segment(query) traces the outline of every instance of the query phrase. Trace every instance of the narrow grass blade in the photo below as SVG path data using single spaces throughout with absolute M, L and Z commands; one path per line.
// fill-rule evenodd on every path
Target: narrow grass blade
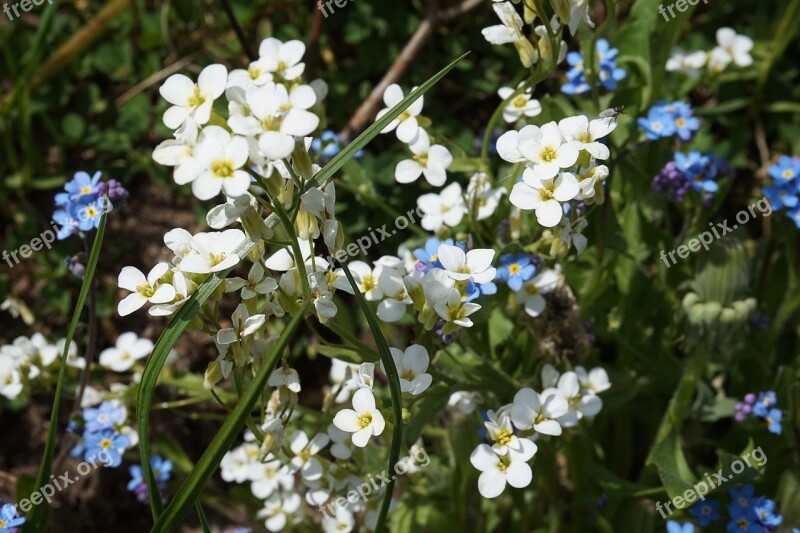
M 398 372 L 387 343 L 381 331 L 375 314 L 367 303 L 352 275 L 345 263 L 340 263 L 344 273 L 353 289 L 360 308 L 368 323 L 379 352 L 388 379 L 392 403 L 392 408 L 394 419 L 393 432 L 387 471 L 387 476 L 393 472 L 399 457 L 402 440 L 402 398 Z M 386 487 L 380 509 L 375 532 L 380 533 L 383 529 L 391 498 L 396 476 L 392 475 Z
M 158 497 L 157 486 L 149 464 L 150 452 L 150 444 L 148 439 L 150 411 L 153 396 L 160 372 L 169 353 L 175 343 L 204 303 L 231 271 L 227 270 L 211 276 L 201 283 L 198 289 L 180 309 L 159 338 L 144 368 L 138 396 L 136 413 L 139 436 L 139 446 L 144 479 L 148 486 L 152 516 L 156 519 L 163 510 L 163 505 Z M 468 54 L 465 53 L 445 67 L 407 96 L 342 150 L 318 173 L 307 183 L 306 188 L 324 186 L 342 166 L 416 100 L 423 95 Z M 235 251 L 240 257 L 245 257 L 255 245 L 247 241 Z M 279 223 L 279 218 L 273 212 L 266 220 L 268 227 L 275 228 Z
M 67 334 L 63 353 L 60 362 L 58 378 L 56 386 L 44 451 L 36 481 L 35 487 L 43 487 L 50 476 L 53 461 L 62 389 L 67 365 L 66 363 L 70 346 L 72 341 L 93 280 L 101 249 L 106 225 L 107 211 L 102 216 L 92 247 L 86 267 L 82 284 Z M 45 524 L 41 523 L 45 509 L 45 503 L 33 507 L 27 516 L 23 531 L 26 533 L 31 532 L 43 531 Z
M 288 344 L 302 320 L 310 303 L 306 302 L 297 312 L 265 357 L 265 362 L 251 382 L 235 407 L 229 414 L 222 426 L 189 475 L 164 511 L 160 515 L 153 528 L 153 532 L 169 532 L 176 531 L 180 522 L 187 511 L 199 497 L 208 480 L 212 475 L 240 432 L 251 413 L 258 399 L 265 389 L 267 381 L 281 354 Z
M 211 530 L 201 504 L 199 500 L 195 501 L 195 506 L 198 517 L 199 520 L 204 533 L 211 533 Z

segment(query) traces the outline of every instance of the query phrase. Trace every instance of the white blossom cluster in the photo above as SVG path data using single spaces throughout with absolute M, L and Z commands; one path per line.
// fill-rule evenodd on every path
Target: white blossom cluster
M 666 64 L 666 71 L 680 72 L 692 78 L 698 78 L 704 66 L 712 76 L 722 72 L 732 64 L 738 67 L 747 67 L 752 65 L 753 60 L 750 52 L 754 44 L 751 38 L 745 35 L 737 34 L 732 28 L 722 27 L 717 30 L 716 35 L 717 44 L 711 51 L 698 51 L 687 53 L 676 50 L 668 60 Z
M 10 400 L 14 400 L 21 396 L 29 395 L 34 387 L 40 382 L 48 379 L 54 382 L 58 366 L 57 360 L 62 356 L 67 339 L 62 339 L 52 344 L 40 333 L 34 333 L 30 338 L 23 336 L 18 337 L 10 344 L 0 346 L 0 395 Z M 67 364 L 72 367 L 80 369 L 84 368 L 85 362 L 84 358 L 78 356 L 77 346 L 73 341 L 68 352 Z
M 486 498 L 495 498 L 503 492 L 507 484 L 515 488 L 524 488 L 532 482 L 533 474 L 529 462 L 539 450 L 535 442 L 542 435 L 550 437 L 560 436 L 564 430 L 577 426 L 581 420 L 594 418 L 602 408 L 602 399 L 597 395 L 611 387 L 607 373 L 601 368 L 595 368 L 588 372 L 581 366 L 562 374 L 549 364 L 543 367 L 541 374 L 542 393 L 529 388 L 522 388 L 515 395 L 512 403 L 501 407 L 496 411 L 488 411 L 488 420 L 484 423 L 487 438 L 492 444 L 479 444 L 469 457 L 473 466 L 481 472 L 478 482 L 479 493 Z

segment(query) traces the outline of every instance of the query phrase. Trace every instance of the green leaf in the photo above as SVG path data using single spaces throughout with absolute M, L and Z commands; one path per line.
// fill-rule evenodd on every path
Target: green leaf
M 393 432 L 387 472 L 393 472 L 399 456 L 402 439 L 402 397 L 399 380 L 399 375 L 387 343 L 381 331 L 375 314 L 369 306 L 345 263 L 339 263 L 353 289 L 360 308 L 367 321 L 378 349 L 389 384 L 394 418 Z M 392 476 L 385 490 L 377 521 L 375 532 L 380 533 L 383 529 L 392 494 L 396 476 Z
M 181 520 L 192 504 L 198 500 L 199 495 L 240 432 L 258 399 L 264 391 L 268 378 L 281 354 L 287 346 L 297 328 L 302 321 L 309 302 L 306 302 L 298 311 L 282 333 L 278 341 L 273 344 L 264 358 L 264 363 L 243 394 L 235 408 L 231 411 L 220 429 L 167 507 L 160 515 L 153 528 L 154 532 L 169 532 L 176 531 Z
M 420 436 L 424 427 L 438 417 L 441 412 L 447 405 L 449 399 L 450 393 L 449 389 L 440 387 L 435 389 L 430 389 L 426 392 L 426 396 L 418 405 L 417 412 L 410 420 L 406 432 L 406 441 L 413 444 Z
M 201 504 L 199 500 L 195 502 L 195 506 L 199 521 L 202 527 L 204 533 L 211 533 L 211 530 L 204 512 Z
M 50 475 L 55 448 L 55 440 L 58 427 L 58 421 L 62 389 L 65 378 L 67 365 L 66 363 L 69 350 L 93 281 L 102 245 L 108 213 L 107 211 L 102 214 L 100 224 L 94 239 L 78 298 L 72 317 L 65 341 L 64 350 L 60 362 L 58 377 L 53 402 L 45 446 L 35 486 L 40 487 L 44 486 Z M 23 531 L 26 533 L 30 532 L 43 531 L 45 525 L 41 522 L 46 505 L 42 503 L 33 507 L 27 516 Z
M 683 495 L 687 490 L 692 489 L 695 478 L 688 465 L 682 450 L 678 434 L 673 430 L 654 448 L 647 463 L 655 465 L 664 486 L 670 498 Z

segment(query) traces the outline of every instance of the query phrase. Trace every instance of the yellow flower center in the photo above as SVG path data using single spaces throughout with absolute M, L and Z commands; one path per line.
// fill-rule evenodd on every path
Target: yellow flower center
M 408 381 L 412 381 L 415 377 L 413 370 L 407 369 L 399 376 Z
M 684 118 L 680 117 L 675 120 L 677 126 L 682 128 L 683 127 L 686 125 L 686 122 Z
M 524 95 L 520 94 L 513 99 L 512 104 L 515 107 L 520 108 L 524 107 L 527 103 L 528 102 L 528 98 Z
M 793 171 L 789 169 L 785 169 L 782 174 L 784 178 L 792 178 L 793 176 Z
M 145 285 L 140 285 L 136 287 L 137 292 L 143 296 L 149 298 L 153 296 L 155 291 L 152 286 L 148 284 L 143 284 Z
M 226 257 L 227 254 L 223 252 L 219 253 L 211 253 L 209 259 L 210 257 L 210 260 L 211 266 L 215 266 L 223 262 Z
M 97 216 L 98 212 L 98 211 L 95 207 L 90 205 L 86 209 L 86 213 L 89 218 L 93 218 Z
M 220 178 L 229 178 L 233 176 L 234 172 L 234 168 L 233 163 L 229 160 L 224 160 L 220 161 L 216 161 L 211 164 L 211 170 L 215 177 Z
M 413 159 L 418 162 L 421 166 L 426 167 L 427 167 L 428 159 L 428 154 L 419 154 L 421 155 L 417 155 L 413 156 Z
M 524 289 L 525 293 L 529 295 L 535 295 L 539 293 L 538 288 L 532 283 L 524 285 Z
M 92 187 L 87 185 L 80 189 L 80 194 L 84 195 L 86 194 L 90 194 L 92 191 Z
M 553 161 L 557 158 L 557 154 L 556 150 L 549 146 L 544 148 L 540 154 L 541 159 L 546 163 Z
M 359 415 L 357 420 L 360 428 L 363 429 L 369 427 L 372 421 L 372 417 L 371 413 L 364 413 L 366 414 Z
M 364 292 L 368 292 L 374 289 L 376 285 L 376 281 L 374 275 L 367 275 L 363 276 L 361 285 Z
M 513 432 L 507 428 L 503 428 L 496 433 L 495 436 L 496 442 L 502 446 L 507 445 L 513 437 Z
M 509 273 L 513 275 L 516 275 L 520 273 L 521 269 L 520 265 L 516 263 L 513 263 L 509 265 Z
M 592 142 L 591 133 L 587 131 L 586 131 L 584 132 L 583 132 L 579 135 L 577 140 L 584 143 L 590 143 Z
M 101 448 L 106 449 L 110 448 L 112 446 L 112 442 L 111 440 L 107 438 L 102 438 L 99 444 Z
M 188 104 L 189 107 L 193 107 L 195 108 L 201 106 L 205 101 L 205 97 L 200 91 L 199 85 L 195 84 L 193 90 L 193 92 L 189 99 Z
M 248 73 L 250 78 L 254 80 L 256 80 L 261 74 L 261 69 L 257 67 L 251 66 L 248 69 Z

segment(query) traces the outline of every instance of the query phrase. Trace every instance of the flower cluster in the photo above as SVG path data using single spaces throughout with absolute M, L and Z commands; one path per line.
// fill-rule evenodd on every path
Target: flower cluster
M 799 228 L 800 226 L 800 156 L 794 156 L 782 155 L 777 162 L 769 167 L 768 172 L 772 180 L 772 184 L 763 188 L 763 192 L 775 210 L 781 209 L 788 210 L 787 214 Z
M 76 433 L 80 431 L 82 436 L 81 441 L 70 451 L 73 457 L 83 456 L 86 461 L 101 462 L 108 467 L 117 467 L 121 465 L 124 451 L 136 445 L 138 441 L 138 436 L 134 429 L 125 424 L 127 417 L 127 408 L 118 400 L 108 400 L 101 403 L 96 407 L 86 407 L 83 411 L 80 419 L 70 424 L 70 430 Z
M 400 116 L 389 123 L 380 133 L 387 133 L 394 130 L 399 140 L 407 145 L 412 154 L 411 159 L 402 160 L 395 166 L 395 178 L 398 183 L 405 184 L 415 182 L 421 175 L 431 185 L 435 187 L 442 186 L 446 181 L 446 170 L 454 160 L 447 148 L 439 144 L 431 144 L 429 133 L 419 123 L 430 122 L 420 115 L 424 101 L 422 96 L 411 104 Z M 387 107 L 377 112 L 376 121 L 404 98 L 403 91 L 397 84 L 392 84 L 384 91 L 383 100 Z
M 512 124 L 524 116 L 530 118 L 537 116 L 542 113 L 542 107 L 540 101 L 531 97 L 531 88 L 527 87 L 514 97 L 503 110 L 503 119 L 507 122 Z M 501 87 L 497 92 L 498 96 L 504 101 L 517 91 L 511 87 Z M 518 87 L 518 89 L 525 85 L 523 80 Z
M 596 161 L 608 159 L 610 152 L 608 147 L 599 141 L 615 130 L 616 122 L 605 118 L 590 120 L 583 114 L 538 126 L 530 125 L 504 133 L 497 141 L 497 150 L 501 158 L 511 163 L 522 163 L 525 168 L 520 181 L 513 186 L 509 199 L 513 205 L 523 210 L 534 210 L 539 224 L 548 228 L 557 226 L 561 221 L 569 201 L 592 203 L 609 171 L 608 167 Z
M 547 363 L 541 371 L 542 393 L 529 388 L 522 388 L 515 395 L 512 403 L 501 407 L 496 411 L 488 411 L 485 426 L 485 435 L 488 443 L 479 444 L 470 457 L 471 464 L 481 472 L 478 482 L 479 493 L 486 498 L 495 498 L 503 492 L 507 484 L 515 488 L 523 488 L 529 485 L 532 479 L 532 470 L 528 463 L 539 450 L 535 442 L 540 436 L 560 436 L 564 430 L 576 427 L 584 419 L 590 420 L 602 410 L 602 400 L 598 394 L 611 388 L 607 373 L 601 368 L 595 368 L 588 372 L 581 366 L 561 374 L 552 366 Z
M 779 435 L 782 433 L 782 411 L 776 407 L 777 399 L 774 391 L 766 391 L 758 394 L 758 396 L 752 393 L 746 394 L 742 402 L 735 403 L 735 421 L 742 422 L 752 415 L 766 424 L 769 431 Z
M 160 493 L 162 500 L 165 500 L 166 483 L 171 479 L 173 466 L 172 461 L 162 458 L 158 455 L 153 455 L 150 460 L 150 465 Z M 141 465 L 136 464 L 129 467 L 129 471 L 131 478 L 127 485 L 127 490 L 134 493 L 138 501 L 142 503 L 147 503 L 148 499 L 148 488 L 143 476 L 144 472 Z
M 752 65 L 753 60 L 750 54 L 754 43 L 749 37 L 736 33 L 733 29 L 726 27 L 717 29 L 716 36 L 717 45 L 710 52 L 698 51 L 686 54 L 680 51 L 675 51 L 666 63 L 666 71 L 679 72 L 693 78 L 699 77 L 701 68 L 707 67 L 708 73 L 713 76 L 718 75 L 732 64 L 742 68 Z
M 537 17 L 542 16 L 536 12 L 532 3 L 527 2 L 523 3 L 524 12 L 522 18 L 510 2 L 500 0 L 493 3 L 493 8 L 502 24 L 487 27 L 482 30 L 483 37 L 493 45 L 512 44 L 518 53 L 522 66 L 528 69 L 540 60 L 550 63 L 561 63 L 566 55 L 566 44 L 563 40 L 559 42 L 555 36 L 560 35 L 564 28 L 568 28 L 571 34 L 575 35 L 581 20 L 591 28 L 595 27 L 588 14 L 589 4 L 582 0 L 551 0 L 551 4 L 556 14 L 550 21 L 542 21 L 541 25 L 533 25 Z M 525 24 L 531 25 L 533 31 L 526 37 L 524 29 Z
M 87 232 L 97 228 L 104 212 L 111 211 L 114 204 L 118 207 L 127 199 L 128 193 L 118 181 L 112 179 L 107 182 L 100 182 L 101 172 L 97 172 L 91 176 L 87 172 L 79 171 L 73 177 L 64 187 L 64 192 L 57 193 L 55 197 L 55 204 L 58 208 L 53 214 L 53 219 L 60 227 L 57 236 L 59 240 L 64 240 L 76 232 Z
M 647 140 L 656 140 L 660 138 L 668 138 L 676 135 L 683 141 L 688 141 L 701 125 L 699 119 L 695 117 L 689 104 L 678 101 L 671 103 L 659 101 L 648 112 L 647 117 L 641 117 L 637 119 L 637 124 L 645 132 Z
M 35 386 L 54 381 L 58 365 L 57 361 L 63 353 L 66 342 L 64 338 L 51 345 L 41 333 L 36 333 L 29 338 L 22 336 L 17 338 L 10 344 L 0 346 L 0 395 L 10 400 L 29 395 Z M 67 365 L 80 369 L 85 367 L 85 361 L 83 357 L 78 357 L 77 345 L 73 342 L 70 346 L 67 359 Z
M 711 152 L 703 154 L 695 149 L 686 154 L 675 152 L 673 161 L 668 162 L 665 166 L 653 180 L 652 186 L 656 192 L 665 193 L 674 201 L 681 203 L 689 192 L 693 190 L 703 195 L 705 200 L 718 190 L 717 180 L 722 176 L 730 171 L 729 165 Z
M 619 51 L 615 48 L 611 48 L 609 43 L 606 39 L 600 38 L 595 42 L 595 52 L 598 68 L 594 77 L 595 85 L 610 91 L 616 90 L 618 82 L 626 77 L 626 71 L 616 65 L 616 58 Z M 573 51 L 568 53 L 566 58 L 570 68 L 566 74 L 567 81 L 561 87 L 561 91 L 566 94 L 582 94 L 591 90 L 591 86 L 586 78 L 584 60 L 581 54 Z

